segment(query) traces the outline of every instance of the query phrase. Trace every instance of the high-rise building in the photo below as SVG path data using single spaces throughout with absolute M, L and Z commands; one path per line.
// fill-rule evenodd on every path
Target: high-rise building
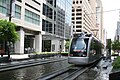
M 116 40 L 120 41 L 120 10 L 119 13 L 119 21 L 117 21 L 117 28 L 115 34 L 115 40 Z
M 42 51 L 46 51 L 46 49 L 48 49 L 47 51 L 51 51 L 56 52 L 61 51 L 59 50 L 65 51 L 65 39 L 66 39 L 70 38 L 71 34 L 71 18 L 72 4 L 72 0 L 43 0 L 43 7 L 42 11 L 43 9 L 42 16 L 42 30 L 43 42 L 43 46 Z M 48 44 L 50 45 L 48 48 Z
M 119 40 L 120 42 L 120 21 L 117 22 L 117 27 L 115 36 L 115 40 Z
M 84 32 L 91 33 L 100 40 L 102 41 L 103 39 L 102 40 L 103 34 L 103 25 L 101 24 L 103 24 L 102 20 L 103 20 L 102 16 L 103 18 L 102 11 L 102 4 L 101 0 L 73 0 L 72 11 L 72 16 L 73 30 L 73 34 L 80 33 L 80 32 Z
M 103 43 L 106 43 L 103 41 L 107 41 L 103 39 L 106 38 L 103 36 L 105 36 L 103 24 L 103 12 L 102 1 L 100 0 L 96 0 L 96 27 L 98 27 L 98 35 L 97 36 L 99 40 Z
M 72 16 L 73 30 L 73 34 L 76 33 L 84 32 L 91 33 L 92 33 L 92 31 L 90 31 L 96 27 L 96 15 L 93 14 L 97 11 L 96 10 L 95 0 L 73 0 L 72 11 Z
M 36 51 L 35 52 L 49 51 L 53 51 L 55 52 L 60 50 L 65 50 L 64 46 L 65 44 L 65 39 L 70 38 L 71 34 L 71 16 L 72 4 L 72 0 L 12 0 L 15 2 L 12 2 L 12 13 L 13 13 L 11 22 L 13 22 L 17 25 L 17 29 L 16 29 L 20 37 L 20 40 L 15 43 L 14 50 L 15 53 L 23 54 L 24 53 Z M 9 4 L 11 0 L 0 0 L 0 18 L 8 20 L 8 15 L 10 8 L 9 9 L 10 4 Z

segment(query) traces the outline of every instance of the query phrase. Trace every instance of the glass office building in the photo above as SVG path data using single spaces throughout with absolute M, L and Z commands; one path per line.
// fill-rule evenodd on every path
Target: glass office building
M 51 51 L 60 51 L 62 49 L 63 52 L 64 50 L 63 51 L 65 43 L 64 41 L 65 39 L 69 39 L 71 35 L 71 18 L 72 4 L 72 0 L 45 0 L 45 3 L 43 0 L 43 13 L 42 11 L 43 16 L 44 16 L 46 17 L 42 19 L 42 30 L 46 32 L 47 32 L 47 33 L 43 35 L 43 45 L 46 44 L 46 40 L 47 40 L 51 41 L 47 43 L 51 43 Z M 43 51 L 45 51 L 46 47 L 43 46 Z
M 46 0 L 49 5 L 50 3 L 50 6 L 44 3 L 43 4 L 43 15 L 49 18 L 51 21 L 47 20 L 48 19 L 43 19 L 42 22 L 42 30 L 47 32 L 50 33 L 51 33 L 64 37 L 64 36 L 68 38 L 70 34 L 70 30 L 68 30 L 67 31 L 68 27 L 70 29 L 71 25 L 71 14 L 72 4 L 72 0 Z

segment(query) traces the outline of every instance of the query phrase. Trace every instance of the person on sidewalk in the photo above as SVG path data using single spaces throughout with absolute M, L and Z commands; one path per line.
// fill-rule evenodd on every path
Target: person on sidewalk
M 0 48 L 0 53 L 1 57 L 3 57 L 5 50 L 2 48 Z

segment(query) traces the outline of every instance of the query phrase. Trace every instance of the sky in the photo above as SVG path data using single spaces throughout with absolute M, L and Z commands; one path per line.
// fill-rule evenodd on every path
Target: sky
M 120 9 L 120 0 L 101 0 L 103 5 L 103 11 L 105 11 L 103 14 L 103 25 L 107 32 L 107 39 L 111 38 L 113 40 L 115 35 L 115 31 L 117 27 L 117 21 L 119 21 L 119 12 L 120 10 L 117 9 Z M 105 12 L 108 11 L 110 12 Z M 113 10 L 115 11 L 112 11 Z

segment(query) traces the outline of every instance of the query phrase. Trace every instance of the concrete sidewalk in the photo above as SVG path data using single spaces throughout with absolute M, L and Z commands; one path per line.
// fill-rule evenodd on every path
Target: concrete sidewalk
M 29 58 L 29 54 L 16 55 L 17 54 L 13 55 L 10 55 L 11 59 L 24 59 Z M 3 55 L 3 57 L 7 57 L 9 55 Z M 0 55 L 0 57 L 1 57 L 1 56 Z
M 27 60 L 31 59 L 29 56 L 29 54 L 23 54 L 21 55 L 10 55 L 10 59 L 8 59 L 8 55 L 3 55 L 3 57 L 0 56 L 0 63 L 7 63 L 17 61 Z
M 23 54 L 21 55 L 11 55 L 11 58 L 14 59 L 25 59 L 30 57 L 28 55 L 30 54 Z

